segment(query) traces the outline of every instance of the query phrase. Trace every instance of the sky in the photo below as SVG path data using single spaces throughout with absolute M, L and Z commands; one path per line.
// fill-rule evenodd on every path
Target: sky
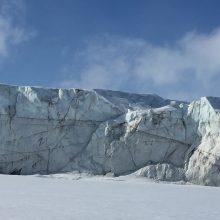
M 126 0 L 0 0 L 0 83 L 18 85 L 28 85 L 32 86 L 93 89 L 97 88 L 140 93 L 154 93 L 167 98 L 189 100 L 197 99 L 202 96 L 220 96 L 220 1 L 214 0 Z

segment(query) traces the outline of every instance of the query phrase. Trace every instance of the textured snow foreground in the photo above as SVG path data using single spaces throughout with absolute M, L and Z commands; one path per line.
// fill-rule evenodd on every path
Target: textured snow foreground
M 185 181 L 198 184 L 220 186 L 220 98 L 210 97 L 204 97 L 197 101 L 190 103 L 168 100 L 152 94 L 141 95 L 110 91 L 98 90 L 89 91 L 76 89 L 49 89 L 0 85 L 0 173 L 11 174 L 42 174 L 61 173 L 71 171 L 87 172 L 98 175 L 105 175 L 109 173 L 119 176 L 134 173 L 139 176 L 168 181 Z
M 56 175 L 51 178 L 41 178 L 34 176 L 18 176 L 0 175 L 0 181 L 1 185 L 0 190 L 0 218 L 6 220 L 22 220 L 26 219 L 31 220 L 62 220 L 60 219 L 71 220 L 130 220 L 186 220 L 190 219 L 197 220 L 219 220 L 220 212 L 219 206 L 220 196 L 220 188 L 189 185 L 163 184 L 148 182 L 142 178 L 136 179 L 131 179 L 123 177 L 115 178 L 85 178 L 79 179 L 71 175 Z

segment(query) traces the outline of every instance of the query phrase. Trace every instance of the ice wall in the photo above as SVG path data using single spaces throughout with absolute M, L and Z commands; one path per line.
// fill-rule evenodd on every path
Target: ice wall
M 220 185 L 220 140 L 219 136 L 220 120 L 220 98 L 204 97 L 199 100 L 189 104 L 184 102 L 168 100 L 152 94 L 131 94 L 117 91 L 97 90 L 90 91 L 75 89 L 48 89 L 32 87 L 24 87 L 0 85 L 0 172 L 10 174 L 31 174 L 38 173 L 45 174 L 72 171 L 86 172 L 103 175 L 110 173 L 117 175 L 131 174 L 169 181 L 177 181 L 182 180 L 205 185 Z

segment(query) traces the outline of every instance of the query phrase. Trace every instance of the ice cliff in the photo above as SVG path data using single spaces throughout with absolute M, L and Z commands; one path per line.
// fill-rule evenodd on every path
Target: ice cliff
M 220 186 L 220 98 L 210 97 L 204 97 L 197 101 L 189 103 L 164 99 L 156 95 L 149 94 L 143 95 L 112 91 L 96 90 L 91 91 L 75 89 L 45 89 L 41 88 L 0 85 L 0 173 L 13 174 L 32 174 L 37 173 L 46 174 L 71 171 L 88 172 L 101 175 L 112 173 L 116 176 L 133 173 L 139 176 L 169 181 L 178 181 L 182 180 L 198 184 Z

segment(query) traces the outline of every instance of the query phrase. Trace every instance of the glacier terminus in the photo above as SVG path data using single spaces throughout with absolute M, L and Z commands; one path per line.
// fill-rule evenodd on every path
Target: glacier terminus
M 24 175 L 33 174 L 48 174 L 68 172 L 72 171 L 87 172 L 96 175 L 102 175 L 111 174 L 117 176 L 131 174 L 159 180 L 172 181 L 184 181 L 197 184 L 205 185 L 220 186 L 220 98 L 214 97 L 204 97 L 190 103 L 173 100 L 164 99 L 159 96 L 151 94 L 133 94 L 117 91 L 104 90 L 52 89 L 24 86 L 11 86 L 0 84 L 0 173 Z

